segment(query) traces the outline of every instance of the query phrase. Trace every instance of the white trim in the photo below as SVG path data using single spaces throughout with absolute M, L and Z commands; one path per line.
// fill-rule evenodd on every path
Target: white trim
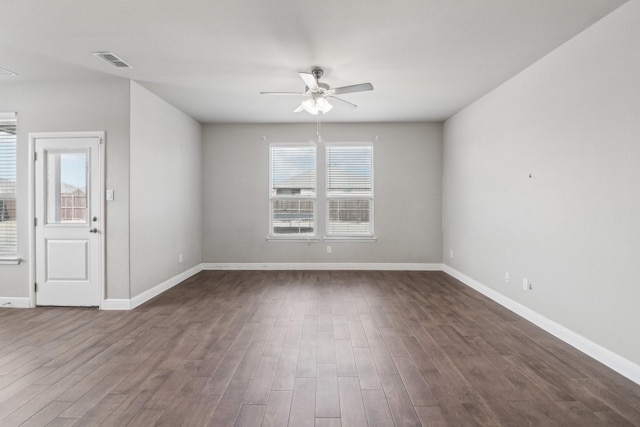
M 164 292 L 180 283 L 203 270 L 202 264 L 199 264 L 165 281 L 142 293 L 137 295 L 130 300 L 130 309 L 133 309 L 139 306 Z
M 104 299 L 100 308 L 102 310 L 131 310 L 131 299 Z
M 416 263 L 202 263 L 202 270 L 372 270 L 415 271 L 442 271 L 442 264 Z
M 487 286 L 469 277 L 445 264 L 443 267 L 443 271 L 506 308 L 517 314 L 570 345 L 636 383 L 640 385 L 640 366 L 625 358 L 549 319 L 521 304 L 507 297 Z
M 30 308 L 32 307 L 31 303 L 31 299 L 27 297 L 0 297 L 0 308 Z
M 0 258 L 0 265 L 18 265 L 21 263 L 22 259 L 20 258 Z
M 12 121 L 16 119 L 17 117 L 17 113 L 15 112 L 0 112 L 0 121 Z
M 102 310 L 131 310 L 141 305 L 166 291 L 203 270 L 201 263 L 165 281 L 142 293 L 130 299 L 105 299 L 100 308 Z
M 267 237 L 265 240 L 270 243 L 276 242 L 280 243 L 284 242 L 293 243 L 316 243 L 321 240 L 317 237 L 306 237 L 308 238 L 302 237 Z
M 321 239 L 326 242 L 333 242 L 356 243 L 373 243 L 377 242 L 377 237 L 373 236 L 364 236 L 360 237 L 354 236 L 340 236 L 342 237 L 334 236 L 329 236 Z

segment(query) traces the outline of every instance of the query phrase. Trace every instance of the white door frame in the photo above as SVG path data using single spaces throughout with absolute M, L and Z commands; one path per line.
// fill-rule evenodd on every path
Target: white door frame
M 30 307 L 36 307 L 35 279 L 36 275 L 36 258 L 35 207 L 35 188 L 36 184 L 35 179 L 35 145 L 36 139 L 47 138 L 99 138 L 99 170 L 97 174 L 99 182 L 99 210 L 102 221 L 102 229 L 106 231 L 106 222 L 104 197 L 105 193 L 105 131 L 89 131 L 87 132 L 45 132 L 29 133 L 29 164 L 28 168 L 29 184 L 29 253 L 29 291 Z M 100 272 L 97 276 L 98 286 L 100 293 L 99 304 L 99 308 L 103 308 L 106 292 L 105 288 L 106 280 L 106 232 L 98 233 L 100 252 L 99 258 L 100 266 Z

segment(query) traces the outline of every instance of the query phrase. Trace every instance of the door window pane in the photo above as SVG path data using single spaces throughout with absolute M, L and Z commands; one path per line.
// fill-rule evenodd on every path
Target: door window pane
M 87 224 L 87 187 L 87 159 L 88 155 L 86 151 L 78 152 L 47 152 L 46 156 L 47 166 L 47 224 Z

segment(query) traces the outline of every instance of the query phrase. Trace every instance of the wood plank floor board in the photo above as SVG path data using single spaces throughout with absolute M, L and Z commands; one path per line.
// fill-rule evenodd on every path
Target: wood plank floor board
M 442 272 L 356 271 L 203 271 L 132 311 L 124 312 L 72 308 L 0 309 L 0 426 L 67 426 L 235 426 L 376 426 L 407 425 L 460 426 L 475 425 L 640 426 L 640 387 Z
M 62 412 L 68 407 L 70 403 L 66 402 L 52 401 L 45 407 L 33 416 L 19 426 L 24 427 L 40 427 L 45 425 L 54 420 Z
M 353 352 L 356 364 L 357 373 L 361 389 L 381 389 L 382 387 L 378 371 L 376 368 L 373 356 L 369 348 L 354 348 Z
M 246 396 L 244 400 L 245 404 L 266 404 L 268 400 L 270 391 L 272 387 L 278 364 L 278 358 L 271 356 L 262 356 L 258 366 L 252 379 Z
M 262 422 L 262 427 L 272 427 L 287 426 L 288 424 L 290 410 L 293 391 L 271 391 L 267 402 Z
M 318 367 L 316 383 L 316 395 L 315 414 L 316 418 L 340 418 L 340 409 L 338 389 L 338 382 L 337 369 L 335 364 L 319 364 Z
M 54 384 L 46 387 L 43 392 L 36 394 L 31 394 L 31 398 L 24 404 L 12 411 L 8 411 L 0 416 L 0 425 L 19 425 L 27 420 L 45 407 L 70 387 L 83 378 L 83 375 L 75 374 L 64 377 Z
M 242 402 L 249 385 L 250 380 L 240 379 L 232 379 L 229 384 L 217 405 L 209 421 L 208 425 L 212 427 L 223 426 L 233 426 L 242 408 Z
M 272 385 L 272 390 L 286 391 L 287 390 L 293 390 L 295 381 L 297 363 L 300 351 L 298 347 L 284 347 L 280 356 L 276 370 L 276 373 Z
M 241 410 L 237 420 L 234 427 L 255 427 L 261 425 L 266 405 L 252 404 L 244 404 Z
M 394 425 L 393 419 L 390 411 L 385 393 L 381 390 L 362 390 L 363 401 L 368 425 L 371 427 L 393 427 Z
M 292 426 L 307 427 L 313 427 L 315 422 L 316 383 L 316 378 L 296 378 L 292 398 L 288 424 Z
M 367 421 L 362 392 L 358 378 L 354 377 L 338 377 L 339 391 L 339 398 L 341 413 L 342 427 L 363 426 L 367 425 Z

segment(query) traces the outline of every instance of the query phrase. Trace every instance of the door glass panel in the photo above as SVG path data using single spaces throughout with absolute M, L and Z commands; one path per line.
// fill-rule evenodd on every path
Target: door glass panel
M 87 167 L 88 153 L 83 151 L 47 152 L 46 153 L 46 163 L 47 171 L 46 175 L 47 209 L 47 224 L 86 224 L 88 216 L 87 209 L 88 190 L 87 175 Z

